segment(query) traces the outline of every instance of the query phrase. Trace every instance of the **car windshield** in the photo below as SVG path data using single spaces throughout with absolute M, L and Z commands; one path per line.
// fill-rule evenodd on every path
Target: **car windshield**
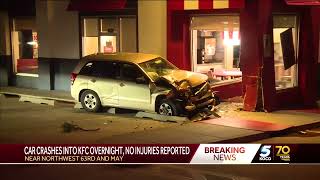
M 176 70 L 177 68 L 166 60 L 160 57 L 153 59 L 152 60 L 141 63 L 139 65 L 149 76 L 153 81 L 155 81 L 160 77 L 158 76 L 163 76 L 171 73 L 172 70 Z

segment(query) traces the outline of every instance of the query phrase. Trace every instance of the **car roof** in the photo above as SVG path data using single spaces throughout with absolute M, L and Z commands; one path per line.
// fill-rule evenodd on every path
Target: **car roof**
M 137 64 L 144 62 L 160 57 L 160 56 L 152 54 L 138 53 L 128 53 L 122 52 L 120 53 L 101 53 L 93 54 L 83 57 L 82 59 L 87 61 L 92 60 L 104 61 L 105 60 L 114 60 L 126 62 L 129 62 Z

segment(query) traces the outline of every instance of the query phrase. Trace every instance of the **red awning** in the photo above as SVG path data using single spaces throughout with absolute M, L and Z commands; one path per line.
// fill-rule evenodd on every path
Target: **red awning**
M 288 5 L 320 5 L 320 0 L 285 0 Z
M 67 10 L 72 11 L 91 12 L 103 11 L 118 10 L 124 9 L 126 5 L 127 0 L 89 0 L 91 1 L 85 0 L 70 0 L 70 2 L 67 8 Z

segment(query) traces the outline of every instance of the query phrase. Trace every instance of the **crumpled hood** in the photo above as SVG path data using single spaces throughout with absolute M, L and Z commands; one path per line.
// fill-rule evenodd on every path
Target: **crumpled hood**
M 169 74 L 162 76 L 164 78 L 170 82 L 172 83 L 176 82 L 180 82 L 183 80 L 187 80 L 190 84 L 193 87 L 197 86 L 205 82 L 209 78 L 205 75 L 200 73 L 198 73 L 182 70 L 172 70 Z

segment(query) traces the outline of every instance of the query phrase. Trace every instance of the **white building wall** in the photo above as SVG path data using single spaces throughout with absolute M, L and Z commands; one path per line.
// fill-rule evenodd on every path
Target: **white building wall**
M 139 48 L 139 52 L 148 53 L 158 54 L 165 58 L 166 58 L 167 54 L 167 31 L 166 33 L 167 25 L 167 2 L 164 0 L 156 0 L 148 1 L 144 0 L 142 1 L 138 1 L 138 30 Z
M 36 12 L 38 33 L 39 47 L 39 57 L 56 58 L 76 59 L 80 58 L 79 53 L 79 29 L 78 12 L 74 11 L 66 11 L 69 1 L 50 1 L 36 0 Z

